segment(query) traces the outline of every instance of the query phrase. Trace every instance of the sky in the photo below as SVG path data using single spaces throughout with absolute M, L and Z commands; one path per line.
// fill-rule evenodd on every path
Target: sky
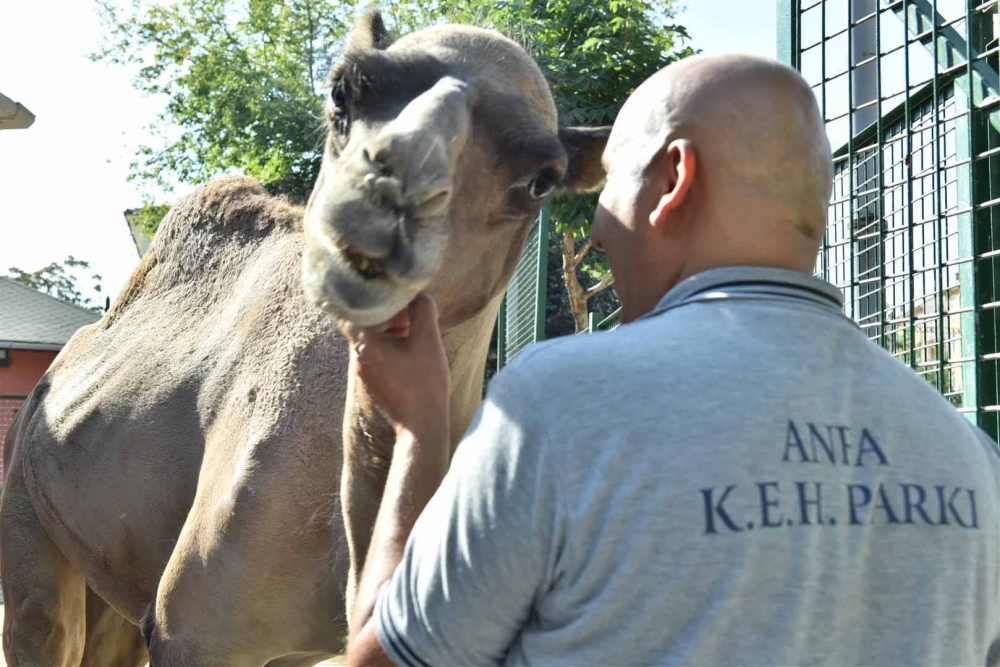
M 145 97 L 131 86 L 131 72 L 120 66 L 92 62 L 88 57 L 100 45 L 101 27 L 93 0 L 0 0 L 0 92 L 34 112 L 37 121 L 27 130 L 0 130 L 0 276 L 13 266 L 30 272 L 70 256 L 87 261 L 102 278 L 103 294 L 115 298 L 140 259 L 123 216 L 124 210 L 140 206 L 144 196 L 139 184 L 127 181 L 129 166 L 162 102 Z M 774 57 L 776 44 L 775 0 L 689 0 L 677 21 L 688 28 L 692 45 L 706 53 L 742 52 Z M 86 297 L 98 298 L 81 279 Z

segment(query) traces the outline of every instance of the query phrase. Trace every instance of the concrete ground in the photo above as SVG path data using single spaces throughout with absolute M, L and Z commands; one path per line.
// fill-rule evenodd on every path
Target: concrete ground
M 346 665 L 346 658 L 336 658 L 332 660 L 322 663 L 316 667 L 333 667 Z M 0 606 L 0 627 L 2 627 L 4 607 L 1 603 Z M 6 667 L 6 663 L 4 659 L 1 650 L 0 652 L 0 667 Z

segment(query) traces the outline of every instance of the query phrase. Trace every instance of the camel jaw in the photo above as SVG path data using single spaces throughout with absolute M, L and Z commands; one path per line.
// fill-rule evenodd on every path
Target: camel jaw
M 387 321 L 405 308 L 426 284 L 427 280 L 415 282 L 393 280 L 385 272 L 375 273 L 370 264 L 367 272 L 358 270 L 358 260 L 338 248 L 329 249 L 307 243 L 303 254 L 301 275 L 303 288 L 308 300 L 332 317 L 362 327 L 375 326 Z

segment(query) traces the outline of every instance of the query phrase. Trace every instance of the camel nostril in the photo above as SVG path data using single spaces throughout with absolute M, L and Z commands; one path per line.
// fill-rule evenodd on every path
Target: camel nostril
M 368 198 L 374 206 L 381 208 L 398 209 L 402 204 L 402 187 L 398 180 L 392 177 L 380 176 L 373 173 L 368 173 L 363 178 L 363 188 Z
M 386 162 L 383 155 L 383 151 L 379 151 L 373 159 L 367 148 L 362 148 L 362 156 L 366 164 L 377 169 L 381 176 L 392 176 L 392 170 Z
M 402 189 L 398 180 L 391 177 L 379 177 L 374 182 L 374 193 L 381 205 L 393 208 L 398 208 L 402 202 Z
M 414 217 L 420 219 L 440 216 L 445 213 L 450 202 L 451 192 L 450 188 L 440 188 L 433 191 L 421 200 L 414 208 Z

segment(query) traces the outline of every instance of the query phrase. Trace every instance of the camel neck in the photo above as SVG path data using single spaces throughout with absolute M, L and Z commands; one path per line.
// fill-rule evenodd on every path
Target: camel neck
M 466 430 L 481 402 L 483 386 L 485 365 L 497 312 L 502 295 L 477 315 L 443 332 L 442 337 L 451 373 L 451 435 L 453 452 Z

